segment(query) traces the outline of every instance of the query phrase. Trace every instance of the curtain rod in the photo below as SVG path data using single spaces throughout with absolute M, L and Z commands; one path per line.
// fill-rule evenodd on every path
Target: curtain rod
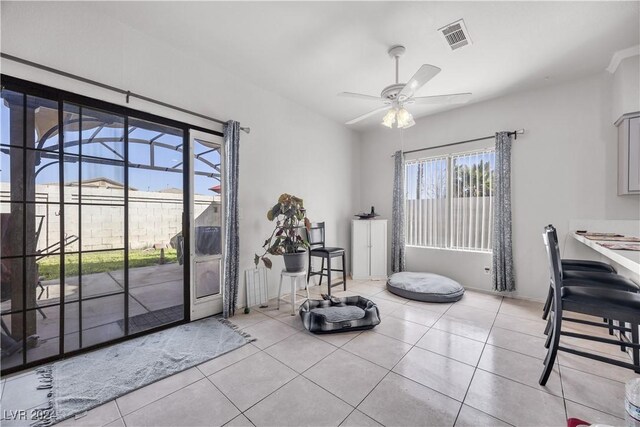
M 128 104 L 131 97 L 178 111 L 223 125 L 227 123 L 221 120 L 173 105 L 126 90 L 113 86 L 102 83 L 70 73 L 37 63 L 21 58 L 15 56 L 0 52 L 0 57 L 9 60 L 49 72 L 92 85 L 119 93 L 126 96 L 126 103 Z M 241 127 L 240 129 L 248 134 L 250 133 L 250 127 Z
M 490 136 L 488 136 L 472 139 L 466 140 L 435 146 L 406 151 L 403 151 L 403 154 L 408 154 L 423 151 L 439 148 L 457 145 L 467 143 L 491 139 L 495 138 L 495 134 Z M 520 129 L 510 132 L 509 131 L 509 135 L 513 135 L 517 141 L 517 134 L 524 134 L 526 129 Z M 392 154 L 391 157 L 395 157 Z

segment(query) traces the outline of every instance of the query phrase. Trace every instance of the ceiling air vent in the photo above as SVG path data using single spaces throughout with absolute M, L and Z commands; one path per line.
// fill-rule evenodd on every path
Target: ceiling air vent
M 448 44 L 451 48 L 453 50 L 472 44 L 468 31 L 464 23 L 464 19 L 459 20 L 454 22 L 443 27 L 438 30 L 443 36 Z

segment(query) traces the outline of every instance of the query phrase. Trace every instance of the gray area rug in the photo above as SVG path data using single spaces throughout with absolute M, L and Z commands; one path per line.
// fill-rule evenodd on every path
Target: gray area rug
M 48 408 L 41 412 L 47 418 L 41 418 L 34 426 L 47 426 L 91 409 L 137 389 L 241 347 L 251 341 L 249 337 L 236 330 L 231 324 L 219 318 L 209 318 L 179 326 L 60 361 L 38 369 L 41 384 L 40 388 L 50 388 Z

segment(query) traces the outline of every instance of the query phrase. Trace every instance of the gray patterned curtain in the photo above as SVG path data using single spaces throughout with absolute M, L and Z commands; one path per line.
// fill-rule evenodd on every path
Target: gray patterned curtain
M 393 191 L 392 224 L 392 246 L 391 244 L 392 255 L 391 268 L 393 273 L 405 270 L 405 200 L 405 185 L 404 156 L 401 150 L 395 152 L 394 157 L 395 163 Z
M 492 269 L 492 275 L 493 289 L 502 292 L 515 290 L 514 270 L 513 266 L 512 243 L 511 187 L 511 135 L 507 132 L 497 132 L 496 136 L 495 149 L 495 183 L 493 205 L 494 214 L 493 223 L 493 237 L 492 246 L 493 250 Z
M 224 162 L 223 185 L 225 200 L 225 221 L 224 225 L 225 247 L 224 274 L 223 305 L 223 317 L 227 318 L 234 315 L 236 306 L 239 283 L 239 234 L 238 211 L 238 179 L 239 157 L 239 141 L 240 127 L 239 122 L 228 121 L 224 128 Z

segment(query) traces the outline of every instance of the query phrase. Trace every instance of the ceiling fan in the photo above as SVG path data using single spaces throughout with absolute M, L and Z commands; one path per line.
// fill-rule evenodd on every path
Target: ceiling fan
M 379 102 L 383 102 L 383 106 L 346 122 L 347 126 L 384 111 L 388 111 L 381 124 L 391 128 L 395 122 L 397 128 L 408 128 L 415 124 L 412 115 L 403 107 L 410 104 L 454 104 L 465 103 L 470 99 L 471 93 L 462 93 L 420 97 L 415 97 L 414 93 L 439 73 L 441 69 L 433 65 L 423 64 L 407 83 L 399 83 L 399 60 L 406 50 L 404 46 L 398 45 L 391 47 L 388 51 L 389 56 L 395 60 L 396 83 L 383 88 L 380 97 L 348 92 L 342 92 L 338 94 L 340 96 Z

